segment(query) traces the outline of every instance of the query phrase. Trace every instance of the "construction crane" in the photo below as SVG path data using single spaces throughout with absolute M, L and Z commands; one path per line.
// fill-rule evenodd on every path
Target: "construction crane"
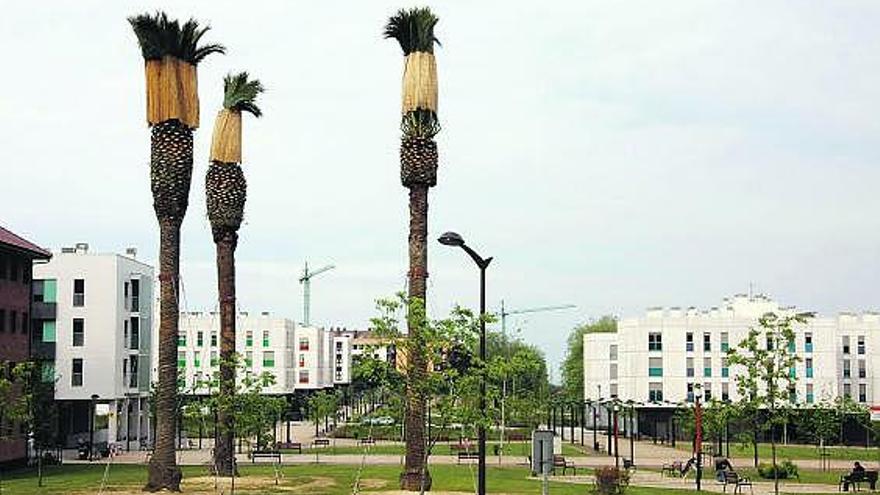
M 555 311 L 575 308 L 576 306 L 571 304 L 537 307 L 508 311 L 505 309 L 504 300 L 502 300 L 500 313 L 502 328 L 502 339 L 506 348 L 508 362 L 510 358 L 509 353 L 509 345 L 506 336 L 506 317 L 512 315 Z M 505 375 L 502 384 L 501 417 L 501 423 L 499 457 L 499 462 L 502 454 L 503 456 L 506 413 L 505 407 L 507 392 L 507 379 Z M 514 394 L 515 392 L 515 381 L 514 383 Z
M 304 326 L 310 326 L 310 284 L 312 278 L 320 274 L 335 268 L 335 265 L 327 265 L 319 269 L 310 272 L 308 264 L 306 260 L 302 277 L 299 278 L 299 282 L 303 284 L 303 322 Z

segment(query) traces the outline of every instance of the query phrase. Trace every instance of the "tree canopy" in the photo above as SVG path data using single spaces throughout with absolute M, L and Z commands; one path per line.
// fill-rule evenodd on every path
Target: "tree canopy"
M 606 315 L 595 321 L 576 326 L 569 334 L 567 345 L 567 351 L 561 367 L 562 387 L 564 396 L 569 399 L 583 400 L 584 387 L 583 362 L 583 338 L 586 333 L 613 333 L 617 331 L 617 321 L 614 317 Z
M 225 53 L 226 49 L 222 44 L 199 44 L 200 40 L 210 28 L 209 26 L 200 27 L 198 22 L 191 18 L 182 25 L 176 20 L 169 19 L 165 12 L 157 12 L 153 15 L 146 13 L 127 18 L 138 39 L 143 58 L 147 60 L 155 60 L 170 56 L 187 62 L 196 65 L 209 55 L 213 53 Z

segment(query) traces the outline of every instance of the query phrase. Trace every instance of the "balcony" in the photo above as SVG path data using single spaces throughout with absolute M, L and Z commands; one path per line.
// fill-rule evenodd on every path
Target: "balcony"
M 31 308 L 31 316 L 33 320 L 52 320 L 56 319 L 57 307 L 57 303 L 53 302 L 33 302 Z

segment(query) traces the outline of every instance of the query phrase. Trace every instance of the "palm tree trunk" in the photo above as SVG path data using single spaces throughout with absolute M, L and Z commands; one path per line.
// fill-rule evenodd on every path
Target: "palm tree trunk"
M 408 338 L 412 340 L 407 357 L 407 408 L 405 420 L 406 434 L 406 448 L 405 469 L 401 476 L 401 489 L 413 491 L 429 490 L 431 486 L 431 479 L 425 460 L 425 402 L 415 385 L 424 382 L 427 365 L 424 358 L 424 349 L 420 339 L 419 325 L 408 319 Z M 428 188 L 427 184 L 415 184 L 410 187 L 409 207 L 410 211 L 409 255 L 410 262 L 409 277 L 409 296 L 411 301 L 417 300 L 424 304 L 426 293 L 427 263 L 427 234 Z
M 179 288 L 180 218 L 166 218 L 159 219 L 160 235 L 160 251 L 159 256 L 160 276 L 160 317 L 158 351 L 158 377 L 156 391 L 156 427 L 154 452 L 150 460 L 146 490 L 155 491 L 166 489 L 173 491 L 180 491 L 181 470 L 176 463 L 176 453 L 175 440 L 177 425 L 177 351 L 179 307 L 178 302 Z
M 234 443 L 235 433 L 232 407 L 235 391 L 235 333 L 236 329 L 235 286 L 235 251 L 237 243 L 237 233 L 227 232 L 220 235 L 216 241 L 216 257 L 220 314 L 220 388 L 221 406 L 218 412 L 218 420 L 220 427 L 218 442 L 215 447 L 214 462 L 218 476 L 232 476 L 236 474 L 234 459 Z

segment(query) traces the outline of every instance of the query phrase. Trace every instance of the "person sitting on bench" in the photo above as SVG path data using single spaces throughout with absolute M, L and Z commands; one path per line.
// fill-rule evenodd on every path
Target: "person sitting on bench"
M 732 464 L 730 463 L 729 459 L 722 457 L 715 459 L 716 481 L 723 482 L 725 478 L 725 472 L 732 472 L 733 470 Z
M 848 491 L 849 485 L 857 482 L 865 480 L 865 475 L 866 471 L 864 467 L 859 463 L 861 462 L 856 461 L 852 470 L 850 474 L 844 476 L 843 481 L 843 491 Z

